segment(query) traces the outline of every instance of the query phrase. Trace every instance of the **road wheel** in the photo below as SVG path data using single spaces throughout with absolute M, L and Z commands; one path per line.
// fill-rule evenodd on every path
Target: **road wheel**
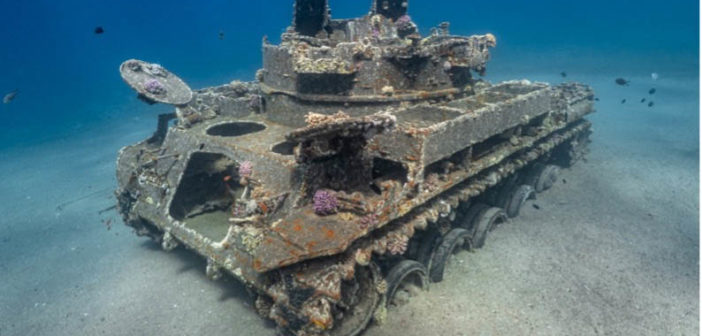
M 481 203 L 476 203 L 471 205 L 465 213 L 461 220 L 458 224 L 458 226 L 471 232 L 475 231 L 474 230 L 475 218 L 483 211 L 491 207 L 487 204 Z
M 471 234 L 468 230 L 461 228 L 454 228 L 442 237 L 441 243 L 437 246 L 432 259 L 430 271 L 430 279 L 434 282 L 439 282 L 443 280 L 444 272 L 451 258 L 455 253 L 464 249 L 469 248 L 471 238 Z
M 387 306 L 393 305 L 397 306 L 403 304 L 408 298 L 412 296 L 412 292 L 418 288 L 424 290 L 428 290 L 428 283 L 427 270 L 423 264 L 413 260 L 406 259 L 399 262 L 389 271 L 386 277 L 387 287 Z
M 501 196 L 500 202 L 500 206 L 504 209 L 507 215 L 511 218 L 518 216 L 521 208 L 527 199 L 535 199 L 535 191 L 533 187 L 529 185 L 523 184 L 505 191 Z
M 472 242 L 474 248 L 479 248 L 483 247 L 488 234 L 491 231 L 499 224 L 506 222 L 509 218 L 502 208 L 491 207 L 482 211 L 474 218 L 473 225 L 474 229 Z
M 372 263 L 369 266 L 356 268 L 354 279 L 342 282 L 342 298 L 335 308 L 338 311 L 336 315 L 342 318 L 334 320 L 334 326 L 330 331 L 329 336 L 356 336 L 362 333 L 366 329 L 381 301 L 381 295 L 376 285 L 380 282 L 381 274 L 376 264 Z

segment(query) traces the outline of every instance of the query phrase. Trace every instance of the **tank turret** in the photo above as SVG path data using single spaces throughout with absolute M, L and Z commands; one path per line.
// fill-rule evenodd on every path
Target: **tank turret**
M 295 17 L 293 25 L 283 34 L 281 45 L 263 44 L 263 69 L 258 73 L 262 91 L 272 98 L 267 105 L 272 119 L 289 125 L 303 126 L 301 116 L 308 112 L 325 113 L 341 108 L 353 116 L 366 115 L 403 102 L 418 102 L 449 97 L 461 97 L 472 93 L 475 74 L 484 74 L 489 57 L 489 49 L 496 45 L 495 37 L 491 34 L 467 37 L 444 35 L 420 36 L 416 26 L 407 14 L 408 1 L 374 1 L 369 15 L 355 19 L 330 19 L 328 1 L 314 0 L 298 0 L 295 4 Z M 306 106 L 324 101 L 325 106 Z M 305 106 L 302 110 L 295 107 Z

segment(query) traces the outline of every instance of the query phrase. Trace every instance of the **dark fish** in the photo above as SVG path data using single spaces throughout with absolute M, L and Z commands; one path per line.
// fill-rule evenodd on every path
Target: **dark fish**
M 532 206 L 533 208 L 538 210 L 541 209 L 539 205 L 536 204 L 532 204 Z
M 220 30 L 218 34 L 218 38 L 221 40 L 223 40 L 225 36 L 225 33 L 224 32 Z
M 654 102 L 652 101 L 648 103 L 648 107 L 653 107 L 654 106 Z
M 628 86 L 630 81 L 627 80 L 623 78 L 617 78 L 616 80 L 615 78 L 615 83 L 622 86 Z
M 563 184 L 566 184 L 568 182 L 566 181 L 568 180 L 564 179 L 562 180 Z
M 19 91 L 20 90 L 16 89 L 15 90 L 6 94 L 3 99 L 3 103 L 6 104 L 10 103 L 15 98 Z
M 621 104 L 625 104 L 626 103 L 626 99 L 623 99 L 621 102 Z
M 656 89 L 654 88 L 652 88 L 648 91 L 649 95 L 652 95 L 656 93 Z
M 102 26 L 98 26 L 94 29 L 94 33 L 99 35 L 104 33 L 104 28 Z
M 567 73 L 566 72 L 562 72 L 560 73 L 561 77 L 565 78 L 566 76 L 567 78 Z
M 597 97 L 595 97 L 594 99 L 595 101 L 599 101 L 601 100 Z
M 646 98 L 642 98 L 640 102 L 643 103 L 646 101 Z

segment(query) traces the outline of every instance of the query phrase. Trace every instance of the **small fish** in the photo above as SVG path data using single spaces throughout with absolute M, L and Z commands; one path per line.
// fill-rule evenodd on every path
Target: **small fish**
M 628 86 L 630 82 L 630 81 L 627 80 L 623 78 L 618 78 L 614 80 L 617 85 L 625 86 Z
M 640 102 L 643 103 L 646 101 L 646 98 L 642 98 Z
M 654 102 L 652 101 L 648 103 L 648 107 L 653 107 L 654 106 Z
M 649 95 L 651 95 L 655 94 L 657 90 L 654 88 L 652 88 L 648 91 Z
M 10 103 L 13 99 L 14 100 L 19 91 L 20 90 L 16 89 L 15 90 L 6 94 L 3 99 L 3 103 L 6 104 Z
M 532 207 L 535 209 L 539 210 L 541 209 L 539 205 L 536 204 L 532 204 Z
M 594 99 L 595 101 L 599 101 L 601 100 L 597 97 L 595 97 Z
M 565 78 L 566 76 L 567 78 L 567 73 L 566 72 L 562 72 L 560 73 L 561 77 Z
M 98 35 L 103 34 L 104 32 L 104 28 L 102 26 L 98 26 L 94 29 L 94 33 Z
M 566 181 L 568 180 L 564 179 L 562 180 L 563 184 L 566 184 L 568 182 Z
M 220 30 L 218 34 L 218 38 L 221 40 L 223 40 L 225 36 L 225 35 L 224 31 Z
M 626 99 L 622 99 L 621 104 L 625 104 L 627 100 Z
M 112 220 L 111 218 L 106 220 L 104 219 L 103 218 L 102 223 L 106 226 L 108 231 L 110 231 L 112 226 Z

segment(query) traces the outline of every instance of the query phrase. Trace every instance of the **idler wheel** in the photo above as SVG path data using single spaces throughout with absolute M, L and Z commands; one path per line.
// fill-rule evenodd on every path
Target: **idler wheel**
M 473 240 L 472 238 L 473 247 L 479 248 L 483 247 L 488 234 L 491 231 L 499 224 L 506 222 L 509 218 L 505 212 L 505 211 L 497 207 L 490 207 L 480 212 L 473 220 Z
M 342 300 L 336 305 L 337 315 L 342 317 L 334 321 L 334 326 L 329 333 L 330 336 L 355 336 L 361 334 L 371 321 L 378 306 L 381 301 L 381 293 L 378 289 L 377 284 L 381 282 L 381 275 L 379 269 L 375 264 L 371 263 L 368 267 L 360 267 L 356 269 L 354 279 L 350 281 L 346 281 L 342 283 Z
M 535 192 L 542 192 L 549 189 L 554 185 L 557 180 L 560 169 L 559 167 L 554 165 L 549 165 L 537 164 L 533 167 L 529 176 L 525 182 L 534 187 Z
M 433 254 L 430 271 L 430 279 L 434 282 L 439 282 L 443 280 L 444 272 L 451 257 L 453 255 L 458 251 L 470 246 L 471 234 L 468 230 L 461 228 L 453 228 L 444 236 Z
M 516 187 L 504 190 L 501 196 L 500 202 L 500 206 L 504 209 L 508 217 L 513 218 L 519 215 L 521 208 L 527 199 L 535 199 L 535 191 L 533 187 L 529 185 L 524 184 Z
M 407 259 L 399 262 L 390 270 L 386 278 L 387 286 L 387 305 L 390 306 L 392 304 L 398 305 L 402 303 L 397 301 L 403 301 L 399 297 L 395 300 L 397 295 L 402 294 L 409 293 L 408 297 L 411 296 L 412 289 L 417 287 L 424 290 L 428 289 L 428 284 L 427 269 L 419 262 Z

